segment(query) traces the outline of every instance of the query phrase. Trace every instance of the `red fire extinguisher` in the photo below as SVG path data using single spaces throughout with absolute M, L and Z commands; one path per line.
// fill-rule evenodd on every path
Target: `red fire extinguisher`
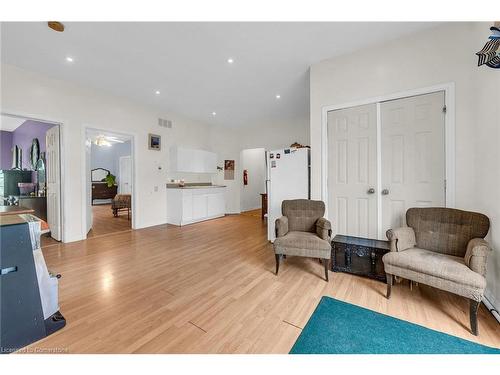
M 244 185 L 248 185 L 248 171 L 245 169 L 243 172 L 243 181 Z

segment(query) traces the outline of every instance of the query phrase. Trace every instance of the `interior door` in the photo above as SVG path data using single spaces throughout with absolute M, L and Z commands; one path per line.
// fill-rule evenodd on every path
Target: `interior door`
M 405 225 L 405 212 L 409 207 L 445 206 L 445 114 L 443 109 L 445 102 L 444 92 L 435 93 L 400 99 L 381 103 L 381 152 L 382 178 L 381 182 L 382 192 L 382 221 L 381 232 L 383 233 L 388 229 Z
M 327 130 L 328 138 L 328 189 L 329 215 L 332 220 L 334 233 L 369 238 L 377 238 L 377 197 L 376 193 L 377 183 L 377 104 L 372 104 L 328 112 L 328 126 Z
M 119 192 L 122 194 L 131 194 L 132 188 L 132 184 L 131 161 L 131 156 L 123 156 L 119 158 Z
M 46 172 L 47 194 L 47 220 L 51 232 L 51 236 L 58 241 L 61 241 L 62 236 L 61 229 L 61 192 L 60 169 L 60 131 L 59 126 L 54 126 L 47 131 L 46 136 Z

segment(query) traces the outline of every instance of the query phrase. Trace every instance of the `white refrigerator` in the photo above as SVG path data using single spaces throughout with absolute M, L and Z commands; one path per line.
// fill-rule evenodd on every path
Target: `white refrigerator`
M 310 199 L 310 153 L 309 148 L 287 148 L 278 150 L 269 151 L 266 153 L 267 169 L 267 181 L 268 207 L 267 214 L 268 236 L 269 241 L 274 242 L 275 236 L 275 220 L 282 216 L 281 205 L 283 200 L 294 199 Z

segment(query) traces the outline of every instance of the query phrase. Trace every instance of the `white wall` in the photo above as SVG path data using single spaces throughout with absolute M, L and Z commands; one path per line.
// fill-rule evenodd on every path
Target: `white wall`
M 239 178 L 241 189 L 241 195 L 240 199 L 241 203 L 241 211 L 247 211 L 257 209 L 261 207 L 261 193 L 266 193 L 266 173 L 265 148 L 256 148 L 254 149 L 250 149 L 242 150 L 240 156 L 241 168 L 242 170 Z M 248 170 L 248 185 L 243 185 L 243 171 Z
M 169 146 L 174 144 L 213 151 L 210 143 L 212 126 L 195 122 L 173 113 L 161 113 L 123 98 L 113 96 L 97 91 L 8 65 L 2 64 L 1 75 L 2 112 L 29 117 L 62 122 L 62 133 L 64 193 L 64 224 L 63 240 L 67 242 L 82 239 L 86 231 L 85 214 L 85 177 L 83 173 L 85 126 L 132 135 L 136 176 L 135 187 L 135 206 L 134 225 L 138 228 L 166 223 L 166 183 L 169 179 L 168 166 Z M 147 149 L 148 132 L 162 135 L 162 151 L 156 151 Z M 159 127 L 157 123 L 158 117 L 172 119 L 174 126 L 172 130 Z M 206 179 L 206 176 L 190 176 L 196 179 Z
M 240 137 L 238 132 L 234 130 L 221 127 L 214 127 L 211 133 L 210 143 L 211 143 L 214 150 L 216 150 L 218 157 L 218 166 L 224 168 L 224 160 L 235 160 L 235 176 L 234 180 L 224 180 L 224 170 L 220 171 L 214 176 L 213 181 L 214 184 L 223 185 L 227 186 L 226 191 L 226 213 L 233 214 L 241 213 L 240 202 L 240 184 L 238 176 L 241 176 L 240 155 Z
M 498 190 L 500 173 L 498 119 L 500 73 L 485 67 L 478 68 L 475 53 L 483 47 L 489 35 L 489 23 L 451 23 L 385 44 L 313 65 L 310 72 L 310 123 L 312 170 L 312 198 L 321 198 L 321 111 L 323 106 L 336 105 L 398 92 L 454 81 L 456 92 L 456 207 L 484 212 L 489 216 L 492 222 L 489 238 L 495 249 L 489 266 L 487 295 L 500 307 L 500 212 Z
M 240 150 L 255 148 L 264 148 L 267 150 L 274 150 L 289 147 L 292 143 L 297 142 L 304 145 L 309 145 L 309 119 L 296 119 L 283 122 L 270 121 L 265 123 L 257 124 L 253 127 L 239 131 L 240 136 L 239 140 Z
M 133 137 L 134 167 L 136 174 L 134 227 L 139 228 L 166 223 L 166 203 L 165 184 L 172 179 L 183 179 L 188 182 L 210 182 L 227 186 L 226 203 L 228 213 L 240 213 L 240 185 L 241 169 L 239 157 L 241 149 L 259 147 L 269 149 L 285 147 L 296 141 L 307 145 L 309 137 L 308 120 L 298 119 L 284 123 L 270 122 L 261 124 L 253 129 L 234 130 L 197 122 L 173 113 L 164 113 L 129 100 L 99 91 L 56 79 L 37 73 L 2 63 L 1 76 L 2 112 L 63 123 L 62 130 L 62 145 L 65 158 L 63 162 L 64 186 L 64 218 L 63 241 L 68 242 L 82 239 L 86 231 L 84 181 L 83 167 L 85 163 L 83 143 L 86 128 L 104 129 L 113 132 L 128 134 Z M 235 180 L 224 180 L 222 171 L 215 175 L 207 174 L 177 173 L 168 170 L 169 148 L 174 145 L 217 152 L 219 158 L 218 165 L 223 166 L 224 159 L 234 159 L 236 163 Z M 162 135 L 162 151 L 147 150 L 147 133 Z M 158 117 L 173 120 L 173 129 L 160 128 L 157 124 Z
M 474 209 L 487 215 L 491 221 L 491 229 L 487 239 L 494 247 L 493 256 L 489 259 L 487 273 L 488 286 L 486 296 L 500 312 L 500 199 L 499 195 L 500 189 L 500 96 L 498 92 L 500 85 L 500 74 L 498 70 L 483 67 L 475 70 L 474 78 L 475 84 L 474 96 L 477 104 L 477 117 L 473 124 L 475 135 L 473 139 L 474 155 L 474 163 L 473 178 L 475 189 L 474 194 L 475 198 Z M 484 32 L 484 27 L 480 30 Z

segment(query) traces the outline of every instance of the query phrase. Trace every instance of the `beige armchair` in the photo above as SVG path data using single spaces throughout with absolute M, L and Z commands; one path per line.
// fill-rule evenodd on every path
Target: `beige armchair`
M 276 233 L 276 238 L 273 245 L 275 254 L 276 266 L 276 275 L 278 274 L 281 257 L 292 256 L 296 256 L 317 258 L 324 263 L 325 278 L 328 282 L 328 267 L 331 256 L 331 246 L 330 242 L 331 230 L 331 224 L 327 219 L 323 218 L 325 211 L 325 204 L 321 201 L 301 199 L 295 200 L 284 200 L 282 203 L 282 212 L 283 216 L 277 219 L 275 227 Z
M 477 312 L 486 287 L 486 270 L 487 258 L 491 250 L 489 245 L 484 239 L 489 229 L 489 219 L 485 215 L 477 213 L 448 208 L 410 208 L 406 214 L 407 227 L 387 230 L 387 237 L 390 241 L 391 251 L 384 255 L 383 259 L 387 280 L 387 298 L 390 298 L 393 281 L 393 275 L 440 289 L 468 298 L 470 302 L 470 320 L 471 330 L 474 335 L 478 335 Z

